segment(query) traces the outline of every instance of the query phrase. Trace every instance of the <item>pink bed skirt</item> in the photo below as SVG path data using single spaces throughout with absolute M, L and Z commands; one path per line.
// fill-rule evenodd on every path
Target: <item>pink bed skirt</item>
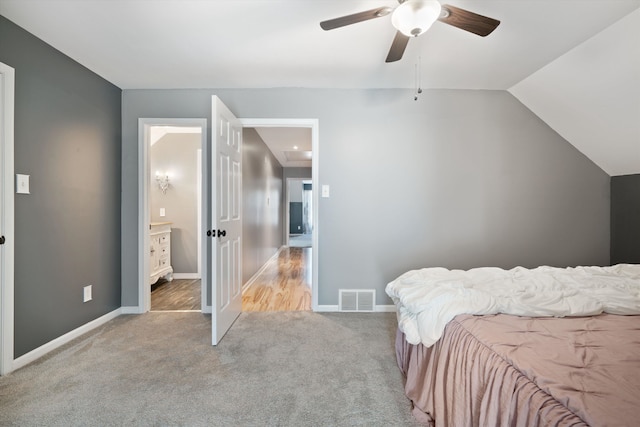
M 638 425 L 640 418 L 640 316 L 616 316 L 607 314 L 594 317 L 574 318 L 533 318 L 504 315 L 479 316 L 461 315 L 449 323 L 442 338 L 431 348 L 407 343 L 399 330 L 395 339 L 398 364 L 406 378 L 405 391 L 414 406 L 414 416 L 424 424 L 435 426 L 624 426 Z

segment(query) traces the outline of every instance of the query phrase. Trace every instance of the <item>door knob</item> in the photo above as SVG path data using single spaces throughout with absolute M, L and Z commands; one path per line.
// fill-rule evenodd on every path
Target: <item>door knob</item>
M 226 230 L 218 230 L 217 235 L 219 237 L 224 236 L 222 237 L 226 236 Z
M 5 243 L 5 236 L 0 236 L 0 245 L 4 245 Z

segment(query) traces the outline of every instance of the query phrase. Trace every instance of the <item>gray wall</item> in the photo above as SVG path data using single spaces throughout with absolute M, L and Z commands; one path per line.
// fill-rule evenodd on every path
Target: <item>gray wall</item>
M 299 202 L 301 203 L 303 199 L 302 195 L 303 193 L 303 186 L 302 181 L 296 180 L 292 181 L 290 181 L 289 186 L 289 201 L 292 202 Z
M 188 90 L 124 90 L 123 95 L 123 259 L 123 305 L 137 305 L 137 121 L 139 117 L 209 117 L 211 112 L 211 95 L 216 93 L 239 118 L 319 118 L 319 184 L 331 185 L 331 198 L 320 198 L 317 226 L 319 231 L 319 305 L 336 305 L 340 288 L 377 288 L 377 304 L 391 304 L 384 291 L 385 284 L 409 269 L 432 266 L 466 269 L 484 265 L 502 267 L 550 265 L 609 264 L 609 177 L 506 91 L 426 90 L 420 100 L 414 103 L 411 90 L 235 89 L 219 90 Z
M 617 176 L 611 178 L 611 263 L 615 264 L 620 263 L 636 263 L 640 264 L 640 174 Z
M 243 200 L 243 266 L 243 284 L 247 282 L 264 264 L 268 259 L 274 255 L 282 244 L 283 225 L 281 221 L 282 214 L 283 184 L 283 169 L 256 131 L 251 128 L 245 128 L 243 132 L 243 163 L 242 178 Z
M 296 167 L 284 167 L 283 178 L 285 181 L 289 178 L 299 178 L 312 179 L 312 168 Z
M 30 175 L 31 195 L 18 194 L 15 198 L 15 358 L 22 355 L 84 324 L 120 307 L 120 273 L 121 93 L 119 89 L 4 18 L 0 16 L 0 61 L 15 68 L 15 172 Z M 93 285 L 93 301 L 82 303 L 84 285 Z
M 198 179 L 197 168 L 197 151 L 201 145 L 201 133 L 175 133 L 165 135 L 150 148 L 150 218 L 151 222 L 166 221 L 172 222 L 171 243 L 171 261 L 174 273 L 197 273 L 197 234 L 198 230 L 197 217 L 198 206 L 197 201 L 197 183 Z M 165 173 L 170 172 L 170 186 L 164 194 L 159 187 L 155 178 L 156 170 Z M 160 217 L 160 208 L 165 208 L 165 217 Z

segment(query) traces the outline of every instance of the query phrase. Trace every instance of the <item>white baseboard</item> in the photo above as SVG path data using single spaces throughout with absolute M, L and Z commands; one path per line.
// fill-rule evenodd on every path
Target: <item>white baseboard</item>
M 316 312 L 339 312 L 339 305 L 319 305 L 313 310 Z M 375 305 L 375 312 L 396 312 L 396 305 Z
M 211 314 L 212 312 L 212 306 L 206 306 L 202 309 L 202 313 L 207 314 Z
M 257 279 L 269 266 L 269 265 L 277 260 L 280 253 L 286 246 L 281 246 L 272 257 L 270 257 L 256 273 L 241 287 L 243 292 L 251 286 Z
M 317 305 L 314 310 L 316 312 L 338 312 L 339 310 L 339 306 L 337 305 Z
M 19 357 L 12 362 L 11 370 L 15 370 L 25 366 L 52 351 L 80 336 L 100 326 L 117 317 L 122 313 L 122 309 L 119 308 L 77 328 Z
M 119 310 L 121 310 L 121 314 L 141 314 L 144 312 L 137 306 L 124 306 Z
M 141 312 L 138 306 L 123 306 L 75 329 L 19 357 L 13 361 L 7 373 L 25 366 L 52 351 L 80 336 L 106 323 L 122 314 L 140 314 Z M 314 312 L 339 312 L 339 305 L 319 305 L 314 308 Z M 378 305 L 374 308 L 376 312 L 396 312 L 396 305 Z M 206 313 L 211 313 L 211 306 L 208 306 L 201 312 Z
M 176 279 L 181 279 L 192 280 L 199 279 L 201 278 L 199 274 L 197 273 L 173 273 L 173 278 Z

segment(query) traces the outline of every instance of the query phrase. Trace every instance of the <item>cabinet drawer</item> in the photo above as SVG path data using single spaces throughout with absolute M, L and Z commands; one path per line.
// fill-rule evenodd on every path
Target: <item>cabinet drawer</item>
M 150 274 L 150 283 L 155 283 L 159 277 L 167 276 L 169 281 L 172 279 L 171 254 L 170 242 L 171 224 L 166 223 L 150 223 L 150 242 L 151 244 L 149 262 Z

